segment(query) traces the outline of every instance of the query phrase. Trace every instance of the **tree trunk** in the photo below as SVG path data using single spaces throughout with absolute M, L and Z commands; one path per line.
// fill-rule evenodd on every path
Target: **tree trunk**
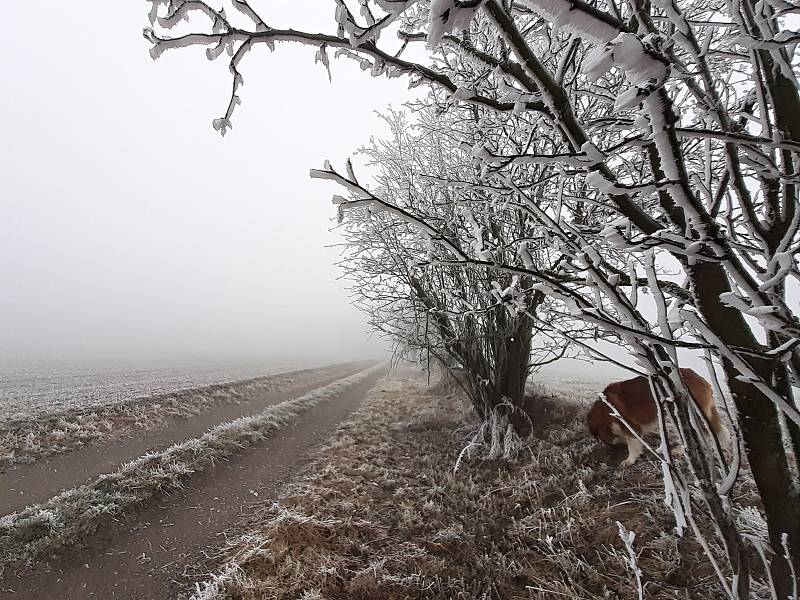
M 800 493 L 789 466 L 776 406 L 752 384 L 738 379 L 739 372 L 728 360 L 723 360 L 723 369 L 738 412 L 745 448 L 753 475 L 763 503 L 768 525 L 770 541 L 776 554 L 771 561 L 771 572 L 780 598 L 790 597 L 793 583 L 788 563 L 782 557 L 782 535 L 787 535 L 796 573 L 800 573 Z M 726 344 L 756 350 L 760 347 L 740 312 L 724 305 L 719 300 L 720 294 L 730 291 L 729 283 L 721 265 L 708 263 L 699 263 L 689 268 L 697 305 L 712 329 Z M 766 381 L 772 381 L 772 366 L 765 361 L 752 359 L 750 363 L 751 368 Z
M 792 397 L 792 389 L 789 369 L 787 365 L 780 360 L 775 366 L 774 385 L 774 390 L 791 402 Z M 781 416 L 788 433 L 795 459 L 795 475 L 800 483 L 800 426 L 794 421 L 783 416 Z M 776 347 L 788 341 L 788 337 L 776 335 L 774 332 L 770 332 L 769 337 L 771 346 Z
M 527 435 L 530 431 L 530 420 L 526 411 L 525 388 L 529 372 L 533 322 L 526 316 L 518 316 L 511 320 L 508 335 L 497 340 L 495 359 L 496 363 L 494 379 L 494 385 L 496 392 L 496 402 L 500 403 L 505 399 L 509 400 L 516 409 L 509 416 L 510 421 L 520 435 Z

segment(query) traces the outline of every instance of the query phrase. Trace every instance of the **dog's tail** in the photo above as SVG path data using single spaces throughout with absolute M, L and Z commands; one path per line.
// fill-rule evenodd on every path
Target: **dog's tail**
M 730 441 L 730 435 L 728 430 L 722 421 L 716 406 L 713 395 L 713 389 L 710 383 L 701 376 L 691 369 L 681 369 L 681 373 L 684 378 L 695 401 L 706 417 L 712 431 L 715 435 L 723 448 L 728 448 Z

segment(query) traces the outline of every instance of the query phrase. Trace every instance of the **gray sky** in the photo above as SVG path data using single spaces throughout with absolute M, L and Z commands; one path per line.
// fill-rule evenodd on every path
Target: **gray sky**
M 3 85 L 0 106 L 4 121 L 0 160 L 0 357 L 24 356 L 69 359 L 253 359 L 300 355 L 349 358 L 376 354 L 384 344 L 367 340 L 365 319 L 348 304 L 347 294 L 332 265 L 339 251 L 323 247 L 338 240 L 329 230 L 333 214 L 330 183 L 309 180 L 307 172 L 327 158 L 339 165 L 381 127 L 373 111 L 408 98 L 406 79 L 372 79 L 349 63 L 333 61 L 333 85 L 310 49 L 279 44 L 274 55 L 255 50 L 243 66 L 245 84 L 233 128 L 223 140 L 210 123 L 224 112 L 231 86 L 226 59 L 208 63 L 201 48 L 167 52 L 155 63 L 141 34 L 149 5 L 144 0 L 68 2 L 17 0 L 4 3 L 7 51 L 0 56 Z M 277 26 L 292 23 L 329 31 L 333 2 L 321 12 L 319 0 L 265 2 L 264 14 Z

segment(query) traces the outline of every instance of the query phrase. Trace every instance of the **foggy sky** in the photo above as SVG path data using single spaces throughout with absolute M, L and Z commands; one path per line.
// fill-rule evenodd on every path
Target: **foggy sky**
M 0 358 L 27 357 L 78 360 L 175 358 L 180 359 L 245 359 L 296 356 L 342 359 L 377 355 L 385 344 L 368 339 L 364 316 L 349 305 L 345 288 L 332 265 L 339 250 L 324 247 L 339 241 L 332 227 L 331 184 L 308 180 L 308 171 L 328 159 L 339 165 L 381 128 L 373 112 L 409 98 L 406 79 L 373 79 L 348 62 L 334 60 L 332 85 L 311 48 L 280 44 L 272 56 L 264 48 L 250 53 L 243 64 L 244 86 L 231 130 L 223 140 L 211 127 L 211 119 L 223 115 L 231 88 L 226 59 L 207 62 L 202 47 L 168 52 L 154 63 L 141 33 L 149 6 L 144 0 L 66 2 L 19 0 L 3 4 L 7 26 L 0 66 L 4 83 L 0 103 L 4 124 L 0 160 Z M 263 14 L 276 26 L 293 24 L 330 32 L 334 3 L 293 0 L 264 2 Z

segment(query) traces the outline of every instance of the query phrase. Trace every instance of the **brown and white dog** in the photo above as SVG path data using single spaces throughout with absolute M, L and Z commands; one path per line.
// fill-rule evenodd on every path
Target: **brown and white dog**
M 641 436 L 658 430 L 658 418 L 656 406 L 647 377 L 640 376 L 629 380 L 613 383 L 605 388 L 604 395 L 636 433 Z M 612 416 L 610 408 L 599 399 L 591 408 L 587 417 L 588 428 L 593 435 L 607 445 L 618 445 L 627 444 L 628 456 L 621 466 L 631 466 L 643 452 L 642 444 L 618 418 Z M 706 380 L 691 369 L 681 368 L 680 374 L 696 404 L 704 414 L 723 448 L 729 444 L 729 433 L 721 421 L 714 402 L 711 385 Z

